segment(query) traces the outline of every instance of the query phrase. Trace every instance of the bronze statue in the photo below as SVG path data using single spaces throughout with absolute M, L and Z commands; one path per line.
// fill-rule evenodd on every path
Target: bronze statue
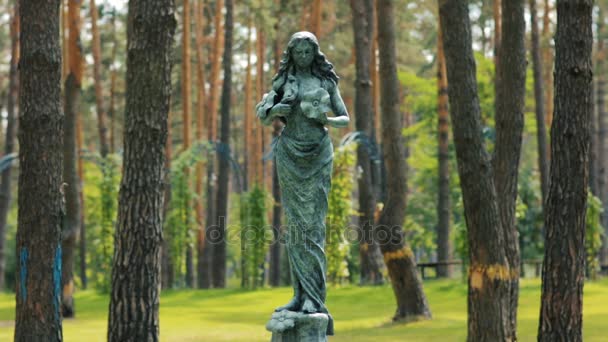
M 277 170 L 282 196 L 282 203 L 287 219 L 286 248 L 291 268 L 291 277 L 295 295 L 289 303 L 276 309 L 277 312 L 286 311 L 308 314 L 322 313 L 328 316 L 327 334 L 333 334 L 333 322 L 325 305 L 326 289 L 325 225 L 332 169 L 333 147 L 326 126 L 343 127 L 348 126 L 349 116 L 338 88 L 338 78 L 332 65 L 320 50 L 316 37 L 311 32 L 297 32 L 291 38 L 283 55 L 279 70 L 273 79 L 272 89 L 256 107 L 257 115 L 268 126 L 276 117 L 286 123 L 274 146 Z M 330 111 L 334 113 L 335 117 L 327 117 Z

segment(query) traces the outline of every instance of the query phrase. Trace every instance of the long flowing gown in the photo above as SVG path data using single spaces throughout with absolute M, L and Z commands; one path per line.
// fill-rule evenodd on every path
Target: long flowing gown
M 325 222 L 328 209 L 328 195 L 330 190 L 333 156 L 333 146 L 326 128 L 317 121 L 306 116 L 300 105 L 295 105 L 287 119 L 285 126 L 274 147 L 277 170 L 282 196 L 282 204 L 286 214 L 288 227 L 285 240 L 295 295 L 301 298 L 305 296 L 312 301 L 318 312 L 329 313 L 325 305 L 326 293 L 326 257 L 324 251 L 326 232 Z M 328 91 L 331 102 L 330 106 L 335 115 L 344 115 L 346 109 L 336 86 L 328 86 L 325 81 L 322 87 Z M 327 334 L 333 334 L 333 321 L 330 315 Z

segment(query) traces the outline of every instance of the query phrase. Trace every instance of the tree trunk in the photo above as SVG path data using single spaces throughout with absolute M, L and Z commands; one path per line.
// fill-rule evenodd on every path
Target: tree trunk
M 159 306 L 160 288 L 164 168 L 167 131 L 167 117 L 170 106 L 171 86 L 171 55 L 175 28 L 176 26 L 174 0 L 129 0 L 125 121 L 124 139 L 125 143 L 123 174 L 120 193 L 112 273 L 112 287 L 109 311 L 108 342 L 138 341 L 159 341 Z
M 399 109 L 399 82 L 397 76 L 394 19 L 395 11 L 392 0 L 377 0 L 377 20 L 383 20 L 383 25 L 378 25 L 378 42 L 380 54 L 380 77 L 383 96 L 381 100 L 383 141 L 391 141 L 384 147 L 383 156 L 386 164 L 388 185 L 388 197 L 376 228 L 376 234 L 388 271 L 397 302 L 397 309 L 393 320 L 408 320 L 422 318 L 430 318 L 431 314 L 417 271 L 413 253 L 404 240 L 402 227 L 405 217 L 407 186 L 406 174 L 407 170 L 402 133 L 403 124 L 401 120 Z
M 190 98 L 191 90 L 191 62 L 190 45 L 191 39 L 190 26 L 190 4 L 189 0 L 183 0 L 182 4 L 183 8 L 182 35 L 182 105 L 183 145 L 183 151 L 188 150 L 191 145 L 191 102 Z M 186 270 L 185 283 L 187 288 L 193 288 L 194 282 L 193 250 L 191 244 L 187 242 L 186 247 Z M 192 213 L 190 206 L 190 201 L 186 201 L 185 216 L 187 230 L 191 229 L 189 224 Z M 190 171 L 188 166 L 183 171 L 189 189 L 190 185 Z
M 252 40 L 251 36 L 252 30 L 252 23 L 251 14 L 248 14 L 248 22 L 246 55 L 247 60 L 245 82 L 245 95 L 244 104 L 245 108 L 244 111 L 245 115 L 244 120 L 244 133 L 243 156 L 244 160 L 243 179 L 243 188 L 244 192 L 247 192 L 252 168 L 250 167 L 251 159 L 249 155 L 251 143 L 252 118 L 254 117 L 252 99 L 252 63 L 251 59 L 252 53 Z
M 544 0 L 543 26 L 542 33 L 542 53 L 544 72 L 543 70 L 544 78 L 544 83 L 546 91 L 545 102 L 545 123 L 546 127 L 551 128 L 552 126 L 553 114 L 553 93 L 554 89 L 553 84 L 553 70 L 554 66 L 553 55 L 553 48 L 551 45 L 551 40 L 553 40 L 553 35 L 551 31 L 550 13 L 551 9 L 549 0 Z M 551 158 L 550 151 L 550 145 L 548 149 L 549 154 L 548 157 Z
M 604 22 L 605 18 L 603 9 L 599 8 L 598 13 L 598 25 L 597 29 L 598 45 L 597 51 L 598 55 L 596 68 L 597 82 L 596 80 L 597 88 L 596 98 L 597 110 L 597 120 L 596 124 L 597 130 L 597 189 L 598 187 L 597 196 L 601 199 L 604 210 L 601 215 L 601 223 L 605 230 L 603 237 L 599 260 L 601 265 L 608 265 L 608 191 L 606 181 L 608 163 L 606 135 L 608 129 L 607 116 L 605 104 L 606 88 L 606 79 L 604 74 L 606 71 L 604 60 L 606 55 L 604 40 L 605 40 Z
M 373 113 L 374 113 L 371 75 L 372 71 L 370 67 L 374 30 L 373 0 L 351 0 L 350 4 L 353 18 L 353 24 L 357 78 L 355 83 L 356 97 L 355 111 L 356 119 L 356 131 L 364 133 L 371 143 L 374 136 Z M 372 182 L 372 171 L 373 165 L 369 153 L 369 148 L 360 143 L 357 149 L 358 166 L 363 170 L 358 180 L 359 196 L 359 250 L 361 269 L 360 285 L 379 284 L 383 283 L 382 264 L 378 264 L 376 256 L 380 253 L 377 242 L 373 238 L 374 215 L 376 204 L 376 200 Z
M 311 31 L 315 36 L 319 37 L 321 33 L 322 11 L 322 1 L 320 0 L 313 0 L 311 6 L 311 18 L 310 23 Z
M 76 243 L 81 223 L 79 189 L 81 182 L 77 173 L 77 159 L 76 118 L 79 113 L 83 63 L 80 39 L 80 18 L 81 0 L 69 1 L 68 15 L 69 25 L 69 42 L 67 47 L 69 56 L 68 75 L 65 84 L 65 109 L 63 179 L 67 184 L 65 188 L 66 214 L 62 235 L 62 249 L 63 253 L 62 266 L 62 312 L 64 317 L 73 317 L 75 313 L 73 294 L 74 290 L 73 272 Z
M 555 111 L 551 137 L 552 158 L 551 163 L 551 178 L 545 216 L 546 235 L 542 282 L 541 308 L 538 341 L 582 341 L 582 300 L 585 266 L 585 229 L 588 177 L 589 123 L 593 106 L 591 100 L 593 75 L 591 58 L 593 41 L 592 24 L 593 0 L 557 0 L 557 19 L 555 73 Z
M 449 85 L 458 85 L 449 89 L 449 98 L 452 128 L 455 145 L 466 219 L 470 262 L 470 268 L 468 278 L 468 341 L 505 341 L 508 335 L 509 282 L 511 275 L 504 249 L 504 237 L 502 232 L 490 159 L 485 148 L 481 130 L 480 108 L 477 91 L 475 58 L 474 60 L 468 6 L 468 0 L 439 0 L 440 15 Z
M 101 64 L 102 66 L 100 37 L 97 24 L 98 16 L 98 11 L 94 0 L 90 0 L 90 9 L 92 32 L 92 49 L 94 62 L 93 67 L 94 82 L 96 103 L 98 122 L 98 128 L 100 143 L 100 153 L 103 158 L 108 154 L 109 148 L 107 136 L 107 131 L 104 104 L 104 100 L 102 87 Z
M 174 282 L 174 269 L 171 254 L 171 243 L 164 231 L 167 216 L 169 212 L 172 193 L 171 180 L 171 176 L 170 172 L 171 168 L 172 150 L 172 135 L 171 131 L 172 123 L 172 113 L 170 107 L 167 117 L 167 138 L 165 148 L 165 158 L 164 171 L 165 185 L 163 193 L 163 236 L 161 258 L 161 289 L 169 289 L 173 288 Z
M 110 80 L 110 101 L 109 108 L 108 112 L 110 121 L 110 138 L 109 136 L 110 143 L 109 150 L 112 154 L 116 152 L 116 93 L 117 69 L 114 65 L 116 58 L 117 50 L 118 46 L 116 30 L 116 14 L 114 10 L 111 17 L 112 37 L 112 42 L 113 44 L 112 49 L 111 60 L 112 66 L 110 72 L 111 73 Z
M 502 10 L 502 0 L 493 0 L 493 8 L 494 30 L 494 56 L 495 76 L 494 80 L 495 84 L 495 97 L 498 98 L 497 90 L 499 86 L 499 80 L 500 76 L 498 71 L 500 67 L 500 61 L 501 57 L 500 55 L 502 36 L 502 18 L 501 14 Z M 497 110 L 496 105 L 495 101 L 495 110 Z
M 538 159 L 541 181 L 542 202 L 543 208 L 547 197 L 548 188 L 549 172 L 547 149 L 547 135 L 544 117 L 545 113 L 542 72 L 544 65 L 542 64 L 539 32 L 538 25 L 536 4 L 536 0 L 529 0 L 530 10 L 531 36 L 531 50 L 533 66 L 535 105 L 537 136 Z
M 83 181 L 84 171 L 83 162 L 80 154 L 82 150 L 83 136 L 82 132 L 83 130 L 80 116 L 76 116 L 76 121 L 77 129 L 76 133 L 77 153 L 77 158 L 78 178 L 80 181 L 79 191 L 80 211 L 80 232 L 79 237 L 80 275 L 82 288 L 87 289 L 88 280 L 86 274 L 86 225 L 84 212 L 85 210 L 85 206 L 83 190 Z
M 228 187 L 230 171 L 229 155 L 230 151 L 230 126 L 232 63 L 233 4 L 231 0 L 226 0 L 225 3 L 226 12 L 225 17 L 225 41 L 223 58 L 224 78 L 221 101 L 221 132 L 220 141 L 222 153 L 219 154 L 219 171 L 218 180 L 216 226 L 214 228 L 216 235 L 212 231 L 210 235 L 213 246 L 213 267 L 212 271 L 213 279 L 213 286 L 217 288 L 224 288 L 226 284 L 226 246 L 228 206 L 228 199 L 229 191 Z
M 196 49 L 197 61 L 197 109 L 196 132 L 196 138 L 198 143 L 202 142 L 204 138 L 204 120 L 206 98 L 205 79 L 205 62 L 203 54 L 203 49 L 204 45 L 203 38 L 203 6 L 200 1 L 195 1 L 195 8 Z M 196 192 L 199 197 L 196 201 L 197 243 L 197 288 L 203 288 L 205 271 L 203 258 L 205 241 L 203 194 L 203 172 L 204 164 L 199 162 L 196 166 Z
M 515 214 L 518 173 L 524 123 L 525 88 L 527 61 L 526 62 L 524 0 L 510 0 L 502 2 L 502 35 L 499 53 L 498 78 L 495 101 L 496 105 L 495 121 L 496 131 L 495 153 L 493 163 L 494 179 L 502 231 L 504 235 L 505 251 L 510 271 L 509 288 L 508 331 L 507 340 L 517 341 L 517 314 L 519 287 L 519 279 L 520 257 L 518 233 Z
M 17 119 L 15 109 L 19 94 L 18 68 L 19 52 L 19 1 L 15 1 L 14 10 L 10 26 L 11 48 L 11 54 L 8 91 L 7 100 L 7 116 L 6 137 L 4 149 L 6 156 L 14 152 L 14 144 L 17 127 Z M 2 172 L 0 184 L 0 291 L 4 290 L 5 264 L 6 223 L 11 201 L 11 168 L 9 167 Z
M 15 332 L 14 341 L 20 342 L 41 341 L 62 341 L 61 294 L 61 271 L 62 263 L 61 232 L 64 216 L 61 190 L 62 186 L 63 132 L 64 119 L 61 107 L 61 60 L 59 16 L 60 0 L 48 1 L 22 1 L 19 9 L 20 15 L 21 31 L 19 68 L 20 72 L 20 106 L 19 151 L 20 169 L 18 190 L 18 224 L 16 242 L 17 275 Z
M 280 187 L 276 165 L 276 161 L 273 157 L 272 170 L 272 192 L 273 200 L 272 223 L 273 240 L 270 246 L 269 279 L 269 284 L 276 287 L 281 286 L 281 257 L 283 246 L 280 241 L 281 233 L 281 226 L 282 212 L 280 192 Z M 278 19 L 275 25 L 274 56 L 274 70 L 278 71 L 282 55 L 280 35 L 281 29 L 281 20 Z M 273 139 L 279 136 L 284 126 L 280 120 L 273 121 Z M 277 9 L 277 19 L 280 18 L 280 14 L 284 12 L 284 2 L 279 0 L 275 0 L 275 5 Z
M 202 277 L 202 284 L 201 288 L 210 288 L 212 284 L 213 258 L 213 247 L 209 239 L 211 233 L 216 225 L 216 170 L 215 161 L 217 153 L 209 151 L 207 161 L 207 194 L 206 192 L 207 205 L 205 235 L 205 244 L 203 250 L 202 263 L 202 267 L 205 271 Z M 222 52 L 222 14 L 223 0 L 217 0 L 215 4 L 214 35 L 213 57 L 211 61 L 210 92 L 208 102 L 208 120 L 209 124 L 208 137 L 210 142 L 215 144 L 217 139 L 217 95 L 220 85 L 219 70 Z
M 437 236 L 437 254 L 439 262 L 446 262 L 452 260 L 452 244 L 450 236 L 450 215 L 451 211 L 450 198 L 449 148 L 449 122 L 448 99 L 448 85 L 442 34 L 440 28 L 438 35 L 437 69 L 438 91 L 438 149 L 439 183 L 437 213 L 438 217 Z M 451 277 L 452 269 L 451 265 L 439 265 L 437 268 L 437 277 L 447 278 Z
M 264 181 L 263 153 L 264 149 L 264 127 L 259 120 L 255 120 L 255 151 L 254 155 L 255 175 L 255 182 L 261 186 Z M 257 47 L 257 71 L 256 86 L 258 94 L 257 98 L 262 98 L 265 87 L 264 86 L 264 71 L 266 42 L 264 29 L 263 29 L 262 25 L 258 25 L 258 29 L 259 33 L 256 41 Z

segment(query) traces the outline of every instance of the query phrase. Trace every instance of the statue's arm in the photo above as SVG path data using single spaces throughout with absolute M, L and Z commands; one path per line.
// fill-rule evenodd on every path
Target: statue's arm
M 326 124 L 336 128 L 340 128 L 348 126 L 350 120 L 348 112 L 340 93 L 337 85 L 329 89 L 331 105 L 332 110 L 336 117 L 327 117 L 327 121 Z
M 279 103 L 275 104 L 277 95 L 275 91 L 271 91 L 265 95 L 260 103 L 256 107 L 256 113 L 257 117 L 261 120 L 262 124 L 267 125 L 271 125 L 275 118 L 288 115 L 291 110 L 291 106 L 285 104 Z

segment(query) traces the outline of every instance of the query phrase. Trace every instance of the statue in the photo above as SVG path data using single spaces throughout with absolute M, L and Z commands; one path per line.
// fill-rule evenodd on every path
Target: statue
M 315 323 L 314 316 L 325 321 L 326 330 L 321 335 L 333 335 L 333 321 L 325 305 L 326 289 L 325 224 L 332 170 L 333 148 L 326 126 L 337 127 L 347 127 L 349 116 L 338 89 L 338 77 L 320 49 L 317 39 L 311 32 L 297 32 L 291 38 L 284 53 L 278 72 L 273 78 L 272 89 L 256 107 L 257 117 L 268 126 L 276 117 L 286 124 L 274 145 L 277 171 L 282 194 L 282 203 L 287 219 L 286 248 L 290 266 L 294 297 L 285 305 L 277 308 L 267 328 L 276 333 L 293 327 L 293 319 Z M 334 113 L 335 117 L 327 117 L 330 111 Z M 283 337 L 282 341 L 291 340 Z

